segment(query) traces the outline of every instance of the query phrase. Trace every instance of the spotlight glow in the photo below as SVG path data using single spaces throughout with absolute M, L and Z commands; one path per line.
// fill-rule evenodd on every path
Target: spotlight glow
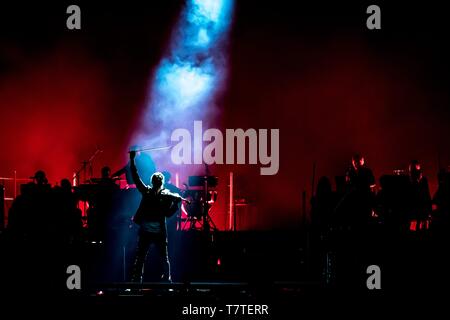
M 181 65 L 176 64 L 164 63 L 164 66 L 159 70 L 160 74 L 158 78 L 157 87 L 158 93 L 164 96 L 168 103 L 164 108 L 169 108 L 175 111 L 182 111 L 199 103 L 212 89 L 214 81 L 214 76 L 205 72 L 205 70 L 200 67 L 196 67 L 189 64 Z M 161 112 L 158 116 L 165 116 L 166 112 Z
M 149 101 L 145 111 L 142 124 L 131 144 L 149 145 L 167 143 L 167 138 L 172 130 L 195 120 L 207 121 L 207 114 L 214 106 L 214 99 L 217 92 L 221 90 L 226 76 L 225 42 L 231 19 L 232 0 L 188 0 L 173 33 L 169 50 L 156 69 L 149 96 Z M 159 125 L 155 129 L 155 123 Z
M 190 20 L 194 20 L 198 23 L 218 22 L 224 3 L 224 1 L 218 0 L 193 0 L 192 3 L 193 8 L 190 12 Z

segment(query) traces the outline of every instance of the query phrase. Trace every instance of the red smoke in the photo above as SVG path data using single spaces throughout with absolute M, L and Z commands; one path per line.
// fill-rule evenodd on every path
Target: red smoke
M 228 171 L 235 171 L 235 192 L 238 198 L 245 198 L 255 205 L 246 213 L 253 222 L 252 227 L 273 228 L 279 226 L 295 226 L 302 218 L 302 191 L 307 190 L 307 203 L 311 194 L 312 163 L 317 165 L 316 179 L 325 174 L 333 180 L 336 175 L 343 174 L 354 151 L 362 153 L 377 177 L 405 167 L 412 158 L 420 160 L 431 184 L 435 183 L 438 150 L 444 166 L 450 161 L 446 140 L 450 133 L 447 121 L 448 94 L 429 83 L 428 65 L 406 47 L 395 53 L 374 50 L 363 38 L 336 35 L 332 41 L 311 41 L 306 38 L 258 37 L 245 33 L 232 44 L 229 84 L 223 102 L 219 103 L 223 111 L 218 128 L 280 129 L 280 170 L 276 176 L 260 176 L 258 166 L 210 166 L 211 174 L 220 176 L 219 202 L 213 217 L 220 228 L 226 224 Z M 112 70 L 113 64 L 104 63 L 75 46 L 55 49 L 41 57 L 21 58 L 0 81 L 0 119 L 2 155 L 0 159 L 0 176 L 12 176 L 15 169 L 20 177 L 29 177 L 38 169 L 45 169 L 52 184 L 64 177 L 69 177 L 100 145 L 105 151 L 95 160 L 94 175 L 98 176 L 101 165 L 107 164 L 116 170 L 126 159 L 126 149 L 129 137 L 136 124 L 135 118 L 146 94 L 147 87 L 145 80 L 122 77 Z M 187 181 L 187 171 L 180 168 L 181 182 Z M 193 123 L 186 123 L 186 128 L 190 128 Z
M 64 177 L 71 177 L 73 172 L 80 166 L 81 161 L 87 159 L 97 146 L 114 140 L 117 129 L 108 125 L 105 115 L 108 111 L 107 81 L 101 63 L 94 61 L 85 53 L 75 47 L 70 48 L 59 48 L 41 57 L 24 58 L 15 65 L 14 71 L 3 77 L 0 83 L 0 100 L 2 105 L 0 117 L 2 156 L 0 160 L 0 176 L 12 176 L 15 169 L 19 177 L 30 177 L 37 169 L 42 169 L 47 173 L 49 180 L 52 184 Z M 97 164 L 103 160 L 101 155 L 97 160 Z

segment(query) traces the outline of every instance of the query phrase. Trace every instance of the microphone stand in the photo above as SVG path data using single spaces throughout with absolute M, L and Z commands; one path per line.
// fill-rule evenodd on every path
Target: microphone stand
M 99 153 L 103 152 L 104 151 L 97 147 L 96 151 L 92 154 L 88 160 L 86 160 L 82 161 L 82 166 L 76 171 L 75 176 L 77 181 L 80 181 L 80 175 L 83 171 L 84 182 L 85 184 L 87 180 L 86 178 L 87 172 L 87 168 L 89 164 L 89 175 L 91 179 L 93 174 L 92 169 L 92 165 L 93 161 Z

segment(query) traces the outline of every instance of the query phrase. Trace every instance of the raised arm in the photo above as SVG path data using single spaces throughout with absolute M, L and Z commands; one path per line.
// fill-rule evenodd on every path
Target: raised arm
M 146 192 L 148 189 L 148 188 L 141 179 L 138 173 L 138 172 L 135 161 L 136 153 L 135 151 L 130 151 L 130 168 L 133 180 L 138 190 L 142 193 Z

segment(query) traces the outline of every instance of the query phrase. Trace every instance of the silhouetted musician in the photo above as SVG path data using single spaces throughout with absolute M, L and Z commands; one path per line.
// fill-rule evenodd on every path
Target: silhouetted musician
M 356 153 L 352 158 L 352 166 L 347 170 L 345 179 L 346 183 L 346 189 L 344 197 L 341 200 L 336 210 L 339 211 L 340 216 L 344 225 L 351 227 L 353 229 L 360 229 L 366 227 L 371 218 L 374 196 L 373 192 L 376 185 L 374 176 L 371 169 L 366 166 L 364 157 Z
M 139 175 L 135 162 L 136 152 L 130 151 L 130 166 L 131 172 L 135 185 L 142 195 L 142 199 L 139 207 L 133 219 L 134 222 L 140 226 L 138 246 L 132 273 L 132 282 L 138 282 L 142 281 L 144 263 L 148 250 L 153 243 L 159 251 L 160 262 L 163 268 L 161 280 L 166 281 L 171 281 L 170 266 L 167 247 L 167 240 L 166 217 L 169 217 L 176 212 L 181 201 L 184 200 L 178 193 L 172 193 L 168 190 L 164 188 L 164 177 L 162 173 L 158 172 L 154 173 L 151 178 L 151 182 L 152 186 L 149 186 L 144 183 Z

